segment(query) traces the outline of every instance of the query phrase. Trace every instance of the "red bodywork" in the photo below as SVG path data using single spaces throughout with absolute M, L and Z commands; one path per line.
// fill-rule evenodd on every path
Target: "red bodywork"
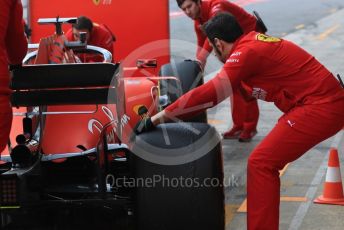
M 31 0 L 29 9 L 31 26 L 33 31 L 31 43 L 38 42 L 42 38 L 54 33 L 54 26 L 43 26 L 36 23 L 39 18 L 60 16 L 61 17 L 71 17 L 81 15 L 85 15 L 91 18 L 96 22 L 105 23 L 113 32 L 117 38 L 115 46 L 115 60 L 123 60 L 120 74 L 124 82 L 125 94 L 125 112 L 119 123 L 123 128 L 123 142 L 127 143 L 133 128 L 140 118 L 135 111 L 140 105 L 145 105 L 152 115 L 157 112 L 158 90 L 157 71 L 162 64 L 166 64 L 169 60 L 169 45 L 168 41 L 169 35 L 168 0 L 154 0 L 138 1 L 134 4 L 130 1 L 125 0 L 107 1 L 81 0 L 69 1 L 70 0 L 49 1 Z M 78 144 L 88 149 L 96 146 L 100 132 L 103 126 L 113 120 L 117 120 L 116 105 L 99 105 L 97 112 L 93 114 L 51 115 L 46 116 L 44 134 L 42 142 L 42 151 L 46 154 L 50 154 L 80 152 Z M 48 106 L 48 112 L 94 111 L 96 106 L 90 105 L 88 106 Z M 13 148 L 16 144 L 15 138 L 18 134 L 22 134 L 22 116 L 14 116 L 10 138 Z M 157 59 L 158 68 L 136 68 L 136 60 L 141 59 Z M 157 48 L 147 49 L 146 44 L 158 44 Z M 108 137 L 109 144 L 114 141 L 110 131 Z M 23 108 L 14 109 L 14 113 L 27 110 Z M 1 154 L 7 156 L 10 152 L 6 149 Z M 63 30 L 65 31 L 70 27 L 64 25 Z

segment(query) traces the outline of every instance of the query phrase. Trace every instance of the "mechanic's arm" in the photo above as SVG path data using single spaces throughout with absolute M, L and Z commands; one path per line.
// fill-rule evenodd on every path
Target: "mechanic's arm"
M 104 48 L 109 51 L 112 55 L 113 63 L 114 61 L 114 51 L 113 44 L 114 42 L 112 37 L 113 36 L 109 37 L 105 40 L 104 45 L 105 43 L 104 47 L 105 46 Z
M 22 6 L 21 1 L 13 1 L 15 2 L 11 11 L 9 22 L 9 24 L 6 35 L 5 39 L 6 47 L 8 58 L 9 63 L 12 65 L 20 65 L 27 52 L 27 41 L 26 37 L 24 33 L 23 14 L 23 10 Z
M 113 59 L 113 63 L 114 61 L 114 44 L 116 41 L 116 37 L 110 29 L 111 28 L 107 27 L 104 23 L 103 26 L 108 32 L 108 33 L 105 43 L 107 48 L 106 49 L 110 51 L 112 55 Z
M 220 73 L 216 75 L 213 79 L 202 85 L 190 91 L 182 96 L 177 100 L 162 111 L 156 114 L 151 117 L 147 117 L 137 123 L 134 129 L 134 133 L 138 134 L 152 130 L 156 126 L 161 123 L 173 122 L 177 122 L 181 119 L 185 119 L 194 116 L 203 111 L 216 105 L 232 94 L 232 89 L 230 80 L 227 76 L 226 72 L 223 68 Z M 239 82 L 233 84 L 239 84 L 240 80 Z
M 203 85 L 196 88 L 190 91 L 181 97 L 176 101 L 164 110 L 153 116 L 151 119 L 154 126 L 161 123 L 168 122 L 174 122 L 192 117 L 209 108 L 213 107 L 228 97 L 232 94 L 232 86 L 236 87 L 236 86 L 240 81 L 237 82 L 236 80 L 232 83 L 228 77 L 225 69 L 222 69 L 220 73 L 215 76 L 214 78 Z
M 241 54 L 234 57 L 235 61 L 229 58 L 221 70 L 214 78 L 203 85 L 192 90 L 185 94 L 165 109 L 150 118 L 149 117 L 140 122 L 134 130 L 137 134 L 151 130 L 158 124 L 168 122 L 173 122 L 193 117 L 203 111 L 216 105 L 228 97 L 232 95 L 233 90 L 237 90 L 242 81 L 256 75 L 256 71 L 259 64 L 259 56 L 248 50 L 243 49 L 234 51 Z
M 75 41 L 73 33 L 73 29 L 71 28 L 64 34 L 67 40 L 70 41 Z
M 197 54 L 197 60 L 199 60 L 202 65 L 203 69 L 205 67 L 208 56 L 209 56 L 213 49 L 211 45 L 209 43 L 208 39 L 206 39 L 203 45 L 203 46 Z
M 241 82 L 253 76 L 255 76 L 260 62 L 259 56 L 254 51 L 244 48 L 233 52 L 241 54 L 233 57 L 234 61 L 229 57 L 220 72 L 214 78 L 203 85 L 191 90 L 161 112 L 152 117 L 152 123 L 155 125 L 163 122 L 176 121 L 179 119 L 184 119 L 192 117 L 203 111 L 216 105 L 228 97 L 232 95 L 233 90 L 240 90 Z
M 203 33 L 199 26 L 198 27 L 195 23 L 195 30 L 197 38 L 197 47 L 196 58 L 200 63 L 203 69 L 205 67 L 207 58 L 212 51 L 212 48 L 210 44 L 209 43 L 208 39 L 206 39 L 206 37 Z
M 113 46 L 114 42 L 112 35 L 111 36 L 110 32 L 106 34 L 102 34 L 102 36 L 97 38 L 97 43 L 101 48 L 105 49 L 111 53 L 112 57 L 112 62 L 114 62 L 114 50 Z

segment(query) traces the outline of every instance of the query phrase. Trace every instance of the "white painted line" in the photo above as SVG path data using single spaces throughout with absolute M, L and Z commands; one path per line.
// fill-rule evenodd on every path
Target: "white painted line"
M 340 149 L 339 146 L 344 137 L 344 130 L 342 130 L 337 134 L 336 135 L 333 142 L 332 143 L 331 147 L 334 148 Z
M 321 153 L 319 150 L 319 154 L 324 154 L 324 158 L 323 158 L 322 162 L 317 171 L 311 183 L 311 185 L 308 189 L 305 196 L 309 199 L 308 200 L 307 202 L 301 204 L 295 214 L 289 226 L 288 230 L 296 230 L 300 229 L 300 227 L 306 215 L 311 204 L 312 204 L 316 194 L 318 187 L 322 181 L 323 176 L 324 177 L 326 170 L 327 166 L 328 154 Z M 341 141 L 343 137 L 344 132 L 342 131 L 341 131 L 335 135 L 335 138 L 331 146 L 334 147 L 338 147 L 338 146 Z
M 170 18 L 176 18 L 185 16 L 184 12 L 182 11 L 176 11 L 174 12 L 170 12 L 170 15 L 169 13 Z
M 307 197 L 308 201 L 304 203 L 301 204 L 295 214 L 289 226 L 288 230 L 298 230 L 300 227 L 302 223 L 304 218 L 307 213 L 310 206 L 312 204 L 316 194 L 318 186 L 319 186 L 326 171 L 328 157 L 325 153 L 321 164 L 318 169 L 311 183 L 311 185 L 308 189 L 305 196 Z M 319 150 L 319 154 L 324 154 L 320 152 Z

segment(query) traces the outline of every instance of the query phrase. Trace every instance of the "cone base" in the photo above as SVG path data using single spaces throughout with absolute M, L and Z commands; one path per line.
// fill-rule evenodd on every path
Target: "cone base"
M 321 195 L 322 196 L 320 196 L 314 200 L 314 203 L 325 204 L 339 205 L 343 205 L 344 207 L 344 197 L 339 199 L 336 199 L 326 198 Z

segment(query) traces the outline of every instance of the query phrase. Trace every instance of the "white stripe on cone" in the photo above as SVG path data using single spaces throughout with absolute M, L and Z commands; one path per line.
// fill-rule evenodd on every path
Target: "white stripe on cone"
M 341 182 L 341 175 L 339 167 L 328 167 L 326 177 L 326 182 Z

